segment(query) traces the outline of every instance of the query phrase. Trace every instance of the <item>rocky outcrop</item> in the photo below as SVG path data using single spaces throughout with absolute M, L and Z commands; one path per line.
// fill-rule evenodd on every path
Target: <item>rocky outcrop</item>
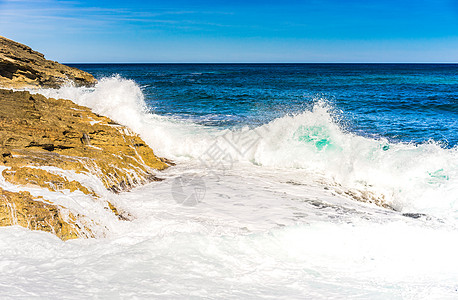
M 172 164 L 165 159 L 156 157 L 152 150 L 136 133 L 106 117 L 95 114 L 89 108 L 77 105 L 69 100 L 47 98 L 39 94 L 33 94 L 29 92 L 0 89 L 0 226 L 19 225 L 35 230 L 42 230 L 54 233 L 64 240 L 79 237 L 93 237 L 91 226 L 97 222 L 90 219 L 84 211 L 73 212 L 61 203 L 57 205 L 45 197 L 32 195 L 30 191 L 48 191 L 42 195 L 78 193 L 100 204 L 103 211 L 125 220 L 129 217 L 127 213 L 122 213 L 105 197 L 101 196 L 86 183 L 92 178 L 99 180 L 108 191 L 118 193 L 151 181 L 159 180 L 155 175 L 156 170 L 162 170 Z M 44 59 L 43 55 L 32 50 L 28 47 L 0 37 L 0 87 L 57 87 L 67 79 L 78 85 L 89 85 L 96 82 L 92 75 Z
M 117 124 L 108 118 L 94 114 L 89 108 L 79 106 L 68 100 L 47 98 L 42 95 L 21 91 L 0 90 L 0 142 L 2 159 L 5 166 L 11 167 L 10 171 L 4 171 L 4 178 L 14 178 L 6 173 L 20 172 L 20 168 L 29 167 L 50 166 L 65 170 L 72 170 L 78 172 L 87 172 L 98 176 L 103 182 L 106 187 L 114 192 L 118 192 L 143 183 L 156 179 L 151 170 L 167 168 L 167 164 L 156 157 L 153 152 L 139 136 L 130 131 L 127 127 Z M 24 175 L 36 173 L 40 171 L 28 170 Z M 35 175 L 38 179 L 43 171 Z M 15 183 L 23 179 L 15 178 Z
M 87 237 L 91 235 L 90 230 L 83 228 L 76 223 L 76 218 L 70 213 L 65 214 L 58 206 L 46 203 L 44 199 L 33 198 L 28 192 L 10 192 L 0 188 L 0 226 L 19 225 L 34 230 L 40 230 L 53 233 L 63 240 L 73 239 L 82 236 Z
M 46 87 L 55 88 L 67 83 L 72 83 L 78 86 L 90 86 L 96 83 L 95 78 L 90 74 L 75 68 L 69 67 L 50 60 L 45 59 L 44 55 L 34 50 L 27 46 L 0 36 L 0 86 L 8 88 L 41 87 Z
M 154 170 L 161 170 L 168 167 L 166 160 L 156 157 L 153 152 L 139 136 L 108 118 L 97 115 L 88 108 L 77 105 L 68 100 L 47 98 L 38 94 L 31 94 L 25 91 L 0 90 L 0 166 L 4 167 L 1 175 L 6 182 L 17 185 L 44 188 L 51 191 L 79 191 L 96 199 L 100 197 L 90 188 L 75 180 L 70 180 L 63 175 L 51 170 L 67 170 L 82 174 L 93 175 L 100 179 L 108 190 L 117 193 L 151 181 L 159 180 L 154 174 Z M 37 210 L 52 209 L 38 200 L 32 200 L 19 194 L 8 193 L 10 199 L 15 199 L 16 212 L 31 219 Z M 118 215 L 117 208 L 109 202 L 102 204 Z M 55 226 L 62 226 L 65 222 L 59 218 L 60 215 L 53 212 L 53 218 L 59 219 Z M 10 224 L 15 218 L 9 219 L 1 224 Z M 42 226 L 26 226 L 32 228 L 46 228 Z M 23 200 L 27 200 L 26 204 L 18 204 Z M 77 237 L 77 233 L 65 237 Z M 10 213 L 5 208 L 3 213 Z M 58 227 L 53 230 L 58 233 Z M 119 218 L 126 218 L 120 214 Z M 59 209 L 52 206 L 53 210 Z

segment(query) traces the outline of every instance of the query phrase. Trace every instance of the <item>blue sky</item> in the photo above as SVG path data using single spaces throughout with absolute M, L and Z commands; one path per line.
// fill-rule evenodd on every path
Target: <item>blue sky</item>
M 0 0 L 0 35 L 24 43 L 45 54 L 47 58 L 64 62 L 458 62 L 458 0 L 394 0 L 374 1 L 351 0 L 343 1 L 331 0 L 277 1 L 269 0 L 221 1 L 217 0 L 115 1 Z

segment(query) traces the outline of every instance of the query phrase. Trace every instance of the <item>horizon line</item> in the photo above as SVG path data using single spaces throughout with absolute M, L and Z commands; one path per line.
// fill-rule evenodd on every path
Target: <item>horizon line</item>
M 458 64 L 458 62 L 64 62 L 61 64 Z

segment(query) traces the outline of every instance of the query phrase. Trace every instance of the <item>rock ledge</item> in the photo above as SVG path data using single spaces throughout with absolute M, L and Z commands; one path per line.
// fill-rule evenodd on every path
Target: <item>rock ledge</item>
M 22 44 L 0 37 L 0 222 L 0 226 L 20 225 L 33 230 L 41 230 L 51 232 L 64 240 L 80 237 L 97 237 L 104 227 L 100 220 L 108 217 L 114 219 L 128 220 L 130 215 L 116 207 L 111 201 L 113 193 L 119 193 L 139 185 L 158 180 L 155 173 L 168 167 L 171 163 L 165 159 L 156 157 L 151 148 L 136 134 L 126 127 L 118 124 L 109 118 L 95 114 L 89 108 L 78 105 L 69 100 L 47 98 L 42 95 L 23 91 L 14 91 L 1 88 L 57 87 L 68 80 L 77 85 L 90 85 L 96 82 L 93 76 L 82 71 L 45 60 L 43 55 Z M 76 199 L 83 199 L 89 208 L 85 208 L 82 202 L 77 203 L 78 211 L 72 211 L 70 206 L 75 206 Z M 97 209 L 98 213 L 94 213 L 93 208 Z M 97 219 L 99 215 L 105 216 Z
M 75 68 L 69 67 L 50 60 L 45 59 L 44 55 L 34 50 L 27 46 L 8 39 L 4 37 L 0 36 L 0 86 L 8 88 L 41 87 L 56 88 L 66 83 L 72 83 L 78 86 L 91 86 L 96 83 L 96 79 L 90 74 Z

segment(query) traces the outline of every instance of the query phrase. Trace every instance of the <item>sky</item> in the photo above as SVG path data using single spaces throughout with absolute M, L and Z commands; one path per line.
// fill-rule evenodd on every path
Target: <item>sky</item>
M 267 0 L 206 0 L 186 1 L 182 0 L 144 1 L 111 1 L 0 0 L 0 35 L 23 43 L 44 54 L 46 58 L 65 63 L 126 62 L 360 62 L 458 62 L 458 0 L 385 0 L 381 1 L 361 0 L 283 0 L 279 1 Z

